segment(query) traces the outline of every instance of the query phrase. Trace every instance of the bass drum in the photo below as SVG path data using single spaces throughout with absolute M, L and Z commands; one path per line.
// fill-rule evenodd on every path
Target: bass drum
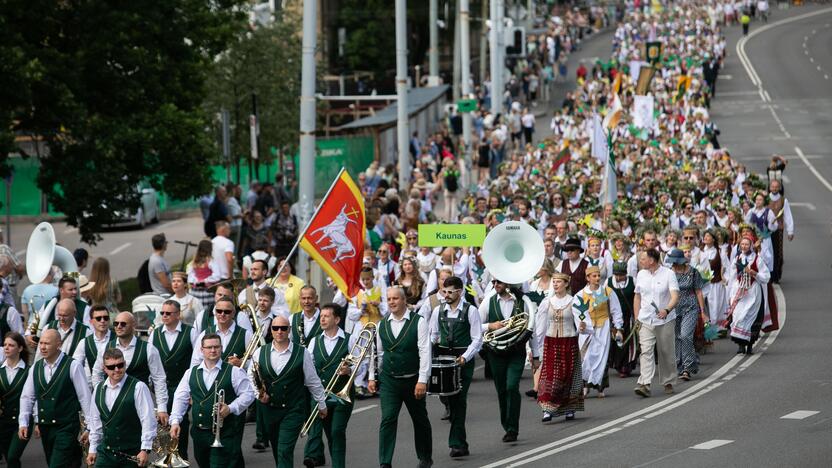
M 427 392 L 429 395 L 444 396 L 452 396 L 458 394 L 461 390 L 461 374 L 460 367 L 453 356 L 437 356 L 432 359 L 431 373 Z

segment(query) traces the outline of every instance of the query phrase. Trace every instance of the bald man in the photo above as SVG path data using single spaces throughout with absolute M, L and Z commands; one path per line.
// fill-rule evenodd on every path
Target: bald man
M 254 368 L 256 363 L 264 391 L 259 391 L 259 399 L 258 412 L 262 411 L 263 427 L 264 435 L 269 441 L 276 465 L 280 467 L 292 467 L 294 448 L 303 425 L 307 417 L 309 393 L 317 403 L 320 418 L 324 419 L 327 415 L 326 397 L 311 354 L 305 347 L 292 342 L 289 337 L 290 321 L 281 315 L 272 320 L 271 325 L 272 343 L 259 348 L 254 354 L 249 372 L 253 384 L 258 391 L 254 376 Z
M 113 322 L 115 336 L 106 344 L 105 349 L 117 348 L 122 351 L 127 367 L 126 372 L 128 376 L 133 377 L 149 386 L 151 381 L 155 395 L 157 417 L 161 425 L 167 425 L 168 417 L 168 395 L 166 375 L 159 352 L 152 343 L 138 339 L 135 335 L 135 318 L 131 312 L 120 312 Z M 103 352 L 97 358 L 93 368 L 91 379 L 94 387 L 106 378 L 103 365 Z
M 61 351 L 68 356 L 73 356 L 78 346 L 91 332 L 89 327 L 79 322 L 76 318 L 77 311 L 75 302 L 71 299 L 66 298 L 60 300 L 57 305 L 56 319 L 47 324 L 47 328 L 59 331 L 61 342 Z
M 48 466 L 52 467 L 65 466 L 71 467 L 80 466 L 81 458 L 80 446 L 77 439 L 80 428 L 78 414 L 80 410 L 86 419 L 89 414 L 90 390 L 87 383 L 82 364 L 74 360 L 61 351 L 61 334 L 55 329 L 46 329 L 40 338 L 38 348 L 41 358 L 32 366 L 22 391 L 18 421 L 29 421 L 36 402 L 38 407 L 37 422 Z M 20 425 L 18 434 L 21 440 L 26 440 L 30 437 L 28 425 Z M 88 432 L 82 437 L 87 438 Z

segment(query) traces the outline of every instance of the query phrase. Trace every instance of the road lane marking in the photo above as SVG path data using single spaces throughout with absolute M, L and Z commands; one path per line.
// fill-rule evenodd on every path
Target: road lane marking
M 779 419 L 785 419 L 802 420 L 815 415 L 819 413 L 819 411 L 803 410 L 798 410 L 783 416 Z
M 733 440 L 727 440 L 715 439 L 710 441 L 701 443 L 690 447 L 691 449 L 700 450 L 708 450 L 729 444 L 733 442 Z
M 792 139 L 790 134 L 786 129 L 783 123 L 772 106 L 768 106 L 769 109 L 774 119 L 775 120 L 784 136 L 788 139 Z
M 790 206 L 795 207 L 804 207 L 810 210 L 811 211 L 816 211 L 816 207 L 814 204 L 806 202 L 793 202 L 795 203 L 790 203 Z
M 66 235 L 71 233 L 77 230 L 76 229 L 75 227 L 69 227 L 63 231 L 63 234 Z
M 115 255 L 124 250 L 132 245 L 132 242 L 128 242 L 121 245 L 110 252 L 109 255 L 111 256 Z
M 811 63 L 814 63 L 814 60 L 811 56 L 809 59 Z
M 581 445 L 604 436 L 604 432 L 621 424 L 626 427 L 626 423 L 640 418 L 644 419 L 653 417 L 654 413 L 662 413 L 683 405 L 700 397 L 721 386 L 725 382 L 716 382 L 729 374 L 732 378 L 752 364 L 773 345 L 786 323 L 787 311 L 785 300 L 781 286 L 776 284 L 774 290 L 780 313 L 780 329 L 768 334 L 765 339 L 757 342 L 754 347 L 757 353 L 746 359 L 744 355 L 735 355 L 721 367 L 712 374 L 681 393 L 676 394 L 650 406 L 587 430 L 497 461 L 480 468 L 494 468 L 502 466 L 507 466 L 511 467 L 520 466 L 533 462 Z M 748 364 L 744 366 L 738 366 L 743 360 L 747 360 Z
M 180 223 L 185 219 L 181 218 L 179 219 L 167 222 L 163 224 L 157 226 L 156 229 L 157 230 L 165 229 Z
M 360 413 L 367 410 L 377 407 L 377 405 L 373 404 L 374 405 L 369 405 L 364 407 L 358 408 L 352 411 L 352 414 L 355 414 Z
M 796 146 L 794 149 L 796 153 L 807 166 L 810 170 L 823 185 L 832 193 L 832 185 L 817 170 L 806 157 L 803 153 L 800 148 Z

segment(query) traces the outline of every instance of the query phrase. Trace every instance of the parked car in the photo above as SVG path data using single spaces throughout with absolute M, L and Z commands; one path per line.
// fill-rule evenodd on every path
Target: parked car
M 136 226 L 142 228 L 151 223 L 158 223 L 160 214 L 158 195 L 157 191 L 153 188 L 149 186 L 137 186 L 136 189 L 140 194 L 141 199 L 139 208 L 134 213 L 132 210 L 121 213 L 122 212 L 116 212 L 117 221 L 109 226 Z

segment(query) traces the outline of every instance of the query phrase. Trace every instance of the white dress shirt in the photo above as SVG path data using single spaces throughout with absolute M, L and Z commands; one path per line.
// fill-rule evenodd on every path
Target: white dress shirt
M 235 415 L 240 415 L 252 404 L 255 398 L 255 391 L 246 375 L 245 371 L 235 366 L 231 366 L 231 383 L 237 398 L 230 402 L 226 402 L 231 412 Z M 174 394 L 174 400 L 169 421 L 171 425 L 180 423 L 184 415 L 190 407 L 190 379 L 193 367 L 185 372 Z M 230 364 L 224 363 L 220 360 L 210 370 L 203 361 L 196 367 L 203 370 L 202 378 L 205 388 L 210 388 L 213 384 L 223 367 Z
M 179 321 L 173 330 L 168 329 L 167 325 L 161 328 L 162 335 L 167 345 L 168 349 L 172 349 L 179 335 L 182 331 L 182 321 Z M 197 340 L 198 334 L 194 328 L 192 327 L 190 331 L 190 335 L 188 338 L 194 350 L 197 346 Z
M 782 218 L 785 226 L 780 226 L 781 229 L 785 228 L 785 235 L 794 235 L 794 221 L 792 213 L 788 199 L 783 199 L 784 204 L 782 209 L 783 213 Z M 772 193 L 768 195 L 772 201 L 776 201 L 781 198 L 781 194 L 777 193 L 778 194 Z M 775 216 L 779 215 L 775 212 Z
M 469 326 L 469 333 L 471 338 L 471 342 L 461 356 L 464 358 L 466 363 L 471 361 L 479 351 L 482 345 L 481 317 L 477 308 L 463 300 L 459 300 L 458 304 L 453 309 L 448 311 L 447 315 L 449 319 L 458 319 L 461 313 L 467 313 L 467 319 Z M 439 319 L 440 311 L 444 308 L 451 308 L 446 304 L 441 304 L 432 311 L 430 321 L 430 332 L 431 342 L 435 344 L 439 343 L 440 339 L 440 328 Z M 463 303 L 467 310 L 463 311 Z
M 82 365 L 78 362 L 73 360 L 70 364 L 69 375 L 73 385 L 81 407 L 84 416 L 88 419 L 89 415 L 90 389 L 87 383 Z M 33 413 L 36 402 L 34 379 L 34 364 L 30 369 L 21 394 L 20 403 L 20 410 L 18 420 L 20 427 L 28 427 L 28 422 Z M 67 357 L 62 351 L 53 364 L 49 364 L 48 361 L 44 361 L 44 376 L 46 383 L 50 382 L 54 373 L 58 368 L 63 359 Z M 37 414 L 35 414 L 35 420 L 37 423 Z
M 504 296 L 500 295 L 498 298 L 499 310 L 502 316 L 502 320 L 508 320 L 511 316 L 515 306 L 516 298 L 513 294 L 508 294 Z M 482 302 L 479 307 L 479 312 L 481 320 L 481 332 L 486 332 L 489 330 L 488 325 L 488 316 L 491 299 L 492 296 L 485 299 Z
M 312 355 L 307 348 L 303 348 L 303 362 L 304 384 L 318 405 L 318 409 L 322 410 L 326 408 L 326 396 L 324 392 L 324 388 L 318 375 L 315 367 Z M 260 347 L 254 354 L 252 362 L 259 362 L 261 354 L 265 350 L 270 353 L 269 357 L 272 368 L 276 374 L 280 374 L 289 362 L 295 345 L 290 341 L 288 347 L 283 351 L 278 351 L 274 342 L 267 346 Z M 251 385 L 254 389 L 253 365 L 249 369 L 249 377 Z
M 167 407 L 168 397 L 165 371 L 158 350 L 153 346 L 151 342 L 147 342 L 147 362 L 150 373 L 150 380 L 154 387 L 156 402 L 156 407 L 158 412 L 167 412 Z M 122 346 L 120 341 L 116 339 L 116 348 L 122 351 L 128 369 L 134 357 L 138 338 L 134 336 L 126 347 Z M 92 384 L 95 386 L 106 378 L 103 368 L 103 352 L 99 352 L 92 373 Z
M 427 383 L 430 374 L 431 356 L 431 349 L 429 335 L 429 325 L 423 317 L 418 323 L 418 339 L 417 343 L 419 358 L 418 383 Z M 399 320 L 392 312 L 384 319 L 389 321 L 393 337 L 397 338 L 402 331 L 406 323 L 411 317 L 411 311 L 407 310 Z M 383 343 L 381 339 L 380 333 L 376 333 L 378 365 L 379 369 L 382 365 L 384 350 Z M 370 363 L 369 380 L 376 380 L 375 376 L 377 370 L 372 359 Z
M 671 299 L 670 291 L 680 291 L 675 273 L 671 269 L 660 265 L 654 273 L 647 269 L 642 269 L 638 274 L 635 286 L 635 293 L 641 295 L 640 309 L 637 317 L 640 322 L 653 326 L 662 325 L 676 318 L 675 310 L 670 311 L 664 320 L 657 317 L 657 312 L 666 308 Z
M 0 366 L 0 368 L 3 368 L 5 372 L 7 380 L 10 384 L 14 379 L 19 371 L 25 368 L 25 362 L 19 359 L 15 366 L 13 367 L 10 366 L 7 360 L 4 359 L 3 363 Z
M 97 453 L 97 448 L 103 438 L 103 426 L 95 397 L 99 386 L 104 386 L 104 394 L 105 404 L 109 410 L 113 410 L 113 406 L 127 379 L 126 374 L 119 382 L 114 384 L 110 378 L 100 383 L 92 393 L 89 406 L 90 412 L 87 422 L 87 427 L 90 432 L 89 439 L 89 453 Z M 137 380 L 133 395 L 136 412 L 141 422 L 141 450 L 151 451 L 157 430 L 157 424 L 150 389 L 142 382 Z
M 194 346 L 191 362 L 192 367 L 200 364 L 203 360 L 203 355 L 201 345 L 202 339 L 205 335 L 205 331 L 202 331 L 199 335 Z M 216 334 L 220 337 L 222 348 L 224 353 L 231 340 L 237 325 L 233 321 L 227 331 L 223 331 L 219 329 L 216 330 Z M 244 335 L 245 346 L 247 347 L 253 337 L 253 334 L 250 330 L 246 329 Z M 243 356 L 236 356 L 241 358 Z
M 91 380 L 92 370 L 87 366 L 86 355 L 86 347 L 84 342 L 82 340 L 75 349 L 72 358 L 82 364 L 89 380 Z M 107 329 L 102 339 L 98 337 L 93 330 L 87 336 L 93 335 L 93 340 L 97 350 L 96 356 L 101 356 L 105 349 L 106 344 L 110 341 L 113 335 L 111 330 Z
M 307 346 L 309 342 L 310 334 L 312 330 L 318 322 L 320 314 L 320 310 L 316 307 L 315 312 L 311 318 L 307 316 L 307 314 L 303 311 L 297 313 L 301 315 L 303 322 L 303 328 L 304 338 L 306 338 Z M 293 327 L 295 323 L 290 318 L 290 326 Z M 291 328 L 289 333 L 290 341 L 292 338 L 292 332 Z
M 322 339 L 325 350 L 328 355 L 331 355 L 339 339 L 347 337 L 345 333 L 340 327 L 336 328 L 336 332 L 334 336 L 330 336 L 324 332 L 317 336 L 312 338 L 307 348 L 312 356 L 314 361 L 314 350 L 318 339 Z M 358 333 L 350 334 L 350 338 L 346 344 L 348 351 L 351 350 L 358 338 Z
M 70 351 L 71 346 L 79 325 L 77 320 L 74 319 L 68 330 L 64 330 L 59 323 L 57 329 L 62 341 L 60 348 L 63 353 L 68 355 Z M 88 327 L 84 332 L 84 336 L 81 338 L 81 342 L 90 333 L 90 329 Z M 37 360 L 43 359 L 39 352 L 36 357 Z M 76 349 L 84 346 L 80 341 Z
M 246 314 L 244 313 L 237 312 L 235 322 L 237 325 L 249 331 L 252 331 L 252 325 Z M 208 310 L 203 310 L 202 312 L 198 313 L 193 325 L 198 334 L 205 331 L 200 327 L 203 321 L 204 314 L 208 312 Z M 216 326 L 217 324 L 215 315 L 210 318 L 210 325 Z M 213 314 L 213 309 L 211 309 L 211 313 Z

